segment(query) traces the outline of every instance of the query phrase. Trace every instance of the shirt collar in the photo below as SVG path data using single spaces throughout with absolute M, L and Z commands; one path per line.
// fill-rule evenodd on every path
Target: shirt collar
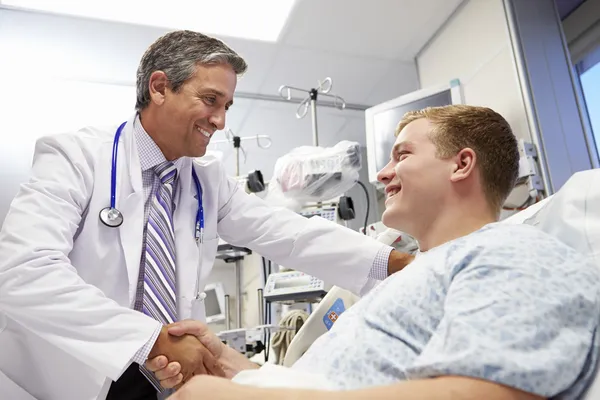
M 133 128 L 134 130 L 134 135 L 140 160 L 140 164 L 142 171 L 146 171 L 166 161 L 167 161 L 161 150 L 148 133 L 146 132 L 141 123 L 139 114 L 137 114 L 135 119 Z M 173 161 L 173 162 L 179 173 L 182 163 L 182 157 Z

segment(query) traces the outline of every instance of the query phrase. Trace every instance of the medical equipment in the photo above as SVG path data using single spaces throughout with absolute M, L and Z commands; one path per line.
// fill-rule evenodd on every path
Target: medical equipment
M 123 122 L 115 132 L 113 145 L 111 171 L 111 185 L 110 206 L 101 210 L 99 214 L 99 218 L 104 225 L 115 228 L 120 226 L 123 222 L 124 218 L 122 213 L 116 208 L 116 183 L 117 163 L 118 145 L 121 133 L 127 122 Z M 204 217 L 202 201 L 202 190 L 200 182 L 194 168 L 192 168 L 192 174 L 195 184 L 198 196 L 198 208 L 196 216 L 195 229 L 195 236 L 196 242 L 203 243 L 204 225 Z
M 206 285 L 204 289 L 204 300 L 206 316 L 206 321 L 208 324 L 218 322 L 225 320 L 226 316 L 225 309 L 225 299 L 224 288 L 222 283 L 217 282 Z
M 329 287 L 321 280 L 317 278 L 298 271 L 287 271 L 270 274 L 267 280 L 264 291 L 264 299 L 268 302 L 275 302 L 287 304 L 292 304 L 298 302 L 316 302 L 325 296 Z
M 349 308 L 359 300 L 359 297 L 346 290 L 334 286 L 317 306 L 313 310 L 311 314 L 303 324 L 302 328 L 296 333 L 287 348 L 284 356 L 283 365 L 290 368 L 308 349 L 313 342 L 320 336 L 329 330 L 341 315 Z
M 266 200 L 280 196 L 288 200 L 301 204 L 327 201 L 337 197 L 354 186 L 358 180 L 361 167 L 360 145 L 356 142 L 342 141 L 333 146 L 327 148 L 311 146 L 301 146 L 278 158 L 275 165 Z
M 265 350 L 265 348 L 267 333 L 281 329 L 280 327 L 273 325 L 261 325 L 251 328 L 242 328 L 222 331 L 216 334 L 223 342 L 237 351 L 245 355 L 249 358 Z
M 225 261 L 225 263 L 229 264 L 233 263 L 234 267 L 235 279 L 236 316 L 236 324 L 238 328 L 241 328 L 242 314 L 242 306 L 241 302 L 242 294 L 242 267 L 241 263 L 245 256 L 252 254 L 251 250 L 247 248 L 232 245 L 220 239 L 219 240 L 216 258 Z M 226 329 L 229 329 L 230 321 L 229 296 L 225 294 L 225 317 Z

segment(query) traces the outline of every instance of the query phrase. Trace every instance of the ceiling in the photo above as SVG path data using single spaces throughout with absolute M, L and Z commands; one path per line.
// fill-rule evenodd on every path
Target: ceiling
M 418 77 L 414 60 L 418 53 L 464 0 L 298 0 L 277 43 L 260 42 L 233 38 L 221 38 L 246 59 L 249 65 L 247 73 L 239 80 L 235 104 L 229 112 L 227 124 L 238 136 L 269 135 L 272 139 L 272 148 L 268 151 L 258 148 L 253 140 L 241 142 L 247 153 L 246 163 L 241 165 L 241 174 L 253 169 L 261 169 L 266 177 L 270 177 L 276 159 L 296 146 L 313 144 L 310 114 L 299 120 L 295 115 L 297 104 L 253 99 L 256 95 L 278 97 L 278 87 L 285 84 L 308 90 L 318 85 L 318 81 L 330 76 L 333 81 L 332 93 L 340 95 L 349 106 L 343 111 L 323 106 L 318 107 L 319 145 L 330 146 L 343 139 L 365 143 L 364 108 L 418 89 Z M 51 60 L 43 65 L 47 74 L 53 69 L 66 77 L 87 81 L 132 86 L 140 57 L 148 46 L 166 31 L 159 28 L 11 10 L 0 10 L 0 52 L 19 52 L 17 57 L 7 57 L 19 72 L 38 65 L 40 59 Z M 214 149 L 223 150 L 230 174 L 235 172 L 232 151 L 229 146 L 215 145 Z M 216 133 L 215 141 L 224 138 L 224 133 Z M 304 97 L 305 93 L 294 93 L 294 97 Z

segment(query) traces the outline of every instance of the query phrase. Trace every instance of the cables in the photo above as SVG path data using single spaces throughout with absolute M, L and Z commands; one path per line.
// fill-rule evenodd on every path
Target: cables
M 267 362 L 269 358 L 271 337 L 271 331 L 269 328 L 265 328 L 263 331 L 265 346 L 265 362 Z M 272 265 L 270 260 L 268 260 L 268 265 L 266 259 L 262 256 L 263 278 L 263 288 L 269 276 L 271 273 Z M 263 302 L 264 311 L 263 316 L 264 320 L 261 322 L 265 325 L 269 325 L 271 322 L 271 303 L 265 300 Z
M 365 218 L 364 223 L 364 234 L 367 235 L 367 226 L 370 209 L 370 199 L 367 188 L 366 187 L 362 182 L 358 181 L 356 182 L 361 186 L 364 191 L 366 197 L 366 201 L 367 205 Z
M 275 363 L 281 365 L 282 365 L 288 348 L 294 337 L 307 320 L 309 316 L 304 310 L 292 310 L 282 318 L 279 325 L 280 330 L 274 333 L 273 336 L 271 345 L 276 355 Z

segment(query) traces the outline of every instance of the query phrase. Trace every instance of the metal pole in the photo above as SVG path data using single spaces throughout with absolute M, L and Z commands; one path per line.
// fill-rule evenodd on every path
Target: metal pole
M 317 109 L 316 105 L 318 93 L 317 89 L 311 89 L 310 93 L 311 113 L 312 120 L 313 136 L 313 143 L 314 147 L 319 145 L 318 140 L 317 113 Z
M 234 266 L 235 270 L 236 290 L 236 313 L 237 323 L 236 328 L 242 328 L 242 312 L 241 301 L 242 293 L 241 270 L 241 261 L 236 259 Z
M 225 301 L 225 311 L 224 309 L 225 315 L 225 328 L 226 330 L 230 330 L 231 329 L 230 318 L 230 297 L 229 295 L 225 295 L 224 297 Z
M 263 289 L 258 288 L 260 289 L 257 290 L 258 294 L 258 314 L 259 324 L 257 325 L 262 325 L 266 323 L 264 319 L 264 306 Z
M 236 177 L 239 177 L 240 173 L 240 168 L 239 151 L 239 147 L 236 147 L 235 152 L 236 150 Z
M 239 177 L 240 173 L 239 153 L 241 144 L 241 138 L 238 136 L 234 136 L 233 139 L 233 143 L 236 153 L 236 177 Z

